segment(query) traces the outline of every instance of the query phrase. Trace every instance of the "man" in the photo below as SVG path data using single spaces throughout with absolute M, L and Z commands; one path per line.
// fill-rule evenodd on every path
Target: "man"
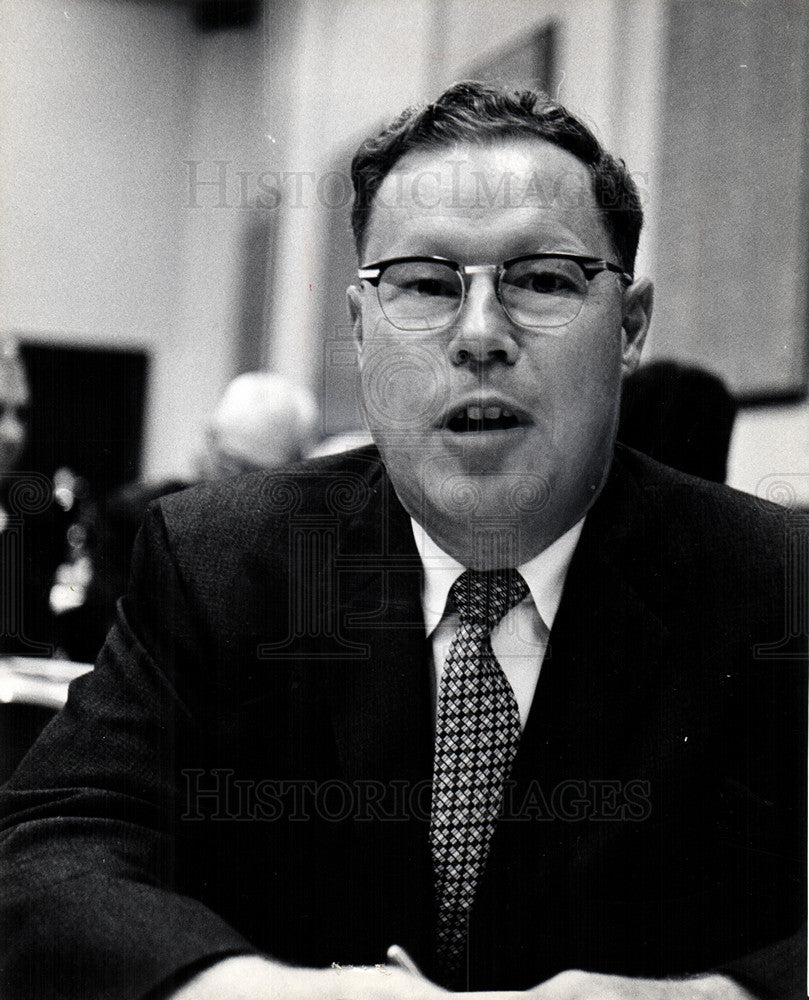
M 0 659 L 3 672 L 0 695 L 0 783 L 7 780 L 54 711 L 31 696 L 31 665 L 16 657 L 51 657 L 62 638 L 49 605 L 49 596 L 56 569 L 63 557 L 70 519 L 55 495 L 54 484 L 45 476 L 32 470 L 25 460 L 31 392 L 26 369 L 18 344 L 10 337 L 0 337 Z M 35 673 L 48 673 L 45 667 L 35 669 Z
M 427 108 L 412 109 L 360 149 L 353 166 L 360 284 L 349 290 L 366 415 L 377 446 L 273 475 L 261 474 L 161 501 L 141 529 L 129 595 L 93 674 L 75 685 L 68 705 L 8 786 L 6 977 L 10 997 L 433 997 L 443 990 L 526 991 L 537 999 L 798 996 L 802 971 L 789 942 L 801 920 L 800 665 L 763 659 L 784 628 L 783 512 L 623 451 L 612 457 L 622 380 L 637 364 L 651 314 L 652 285 L 632 275 L 642 213 L 632 180 L 578 120 L 541 97 L 462 83 Z M 410 953 L 409 970 L 382 964 L 394 943 Z
M 287 466 L 302 459 L 315 439 L 317 408 L 313 395 L 303 386 L 274 372 L 256 371 L 241 374 L 229 382 L 207 422 L 205 448 L 198 458 L 198 480 L 220 479 L 249 472 Z M 76 608 L 61 616 L 63 645 L 73 659 L 93 661 L 115 619 L 117 599 L 126 588 L 133 543 L 150 502 L 193 485 L 187 480 L 171 478 L 151 482 L 135 480 L 117 488 L 103 503 L 103 515 L 96 522 L 91 580 L 84 584 L 84 598 L 68 575 L 65 584 Z
M 228 385 L 208 423 L 203 473 L 206 478 L 217 478 L 290 464 L 301 460 L 315 443 L 318 411 L 314 397 L 306 387 L 274 372 L 257 371 L 240 374 Z
M 26 422 L 29 394 L 25 370 L 15 342 L 7 338 L 0 342 L 0 474 L 6 475 L 15 469 L 25 444 L 27 426 Z
M 31 397 L 25 366 L 17 343 L 12 338 L 1 338 L 0 343 L 0 654 L 49 656 L 53 651 L 54 624 L 48 603 L 49 592 L 55 569 L 62 557 L 67 525 L 60 507 L 53 500 L 51 483 L 41 474 L 18 469 L 28 437 L 28 415 Z

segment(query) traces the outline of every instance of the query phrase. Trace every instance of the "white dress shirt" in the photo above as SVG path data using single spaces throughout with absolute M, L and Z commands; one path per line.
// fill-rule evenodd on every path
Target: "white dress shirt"
M 514 693 L 523 728 L 527 719 L 547 647 L 551 627 L 558 609 L 567 572 L 584 523 L 584 517 L 535 558 L 517 568 L 528 586 L 529 592 L 523 600 L 508 612 L 494 629 L 491 636 L 492 648 Z M 427 637 L 431 638 L 434 666 L 432 692 L 434 709 L 446 657 L 459 623 L 457 611 L 448 602 L 450 587 L 466 568 L 442 550 L 418 523 L 411 518 L 412 529 L 424 570 L 421 600 Z

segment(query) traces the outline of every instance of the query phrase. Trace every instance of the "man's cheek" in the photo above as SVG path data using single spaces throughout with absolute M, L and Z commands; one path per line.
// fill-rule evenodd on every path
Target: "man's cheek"
M 434 426 L 441 418 L 442 408 L 447 400 L 448 388 L 447 381 L 436 361 L 435 353 L 417 344 L 408 344 L 397 350 L 389 346 L 376 350 L 370 343 L 363 359 L 361 380 L 363 398 L 367 416 L 372 430 L 375 426 L 404 431 L 411 427 Z

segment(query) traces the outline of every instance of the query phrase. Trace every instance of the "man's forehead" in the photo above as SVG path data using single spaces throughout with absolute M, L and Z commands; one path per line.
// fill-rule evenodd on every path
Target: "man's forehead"
M 576 156 L 542 139 L 530 137 L 507 137 L 488 143 L 466 143 L 414 150 L 402 157 L 386 177 L 375 198 L 368 229 L 368 252 L 373 257 L 378 246 L 406 242 L 413 235 L 439 233 L 444 222 L 455 229 L 485 224 L 507 231 L 524 232 L 531 243 L 525 250 L 550 248 L 586 251 L 601 254 L 609 251 L 609 242 L 595 198 L 591 172 Z
M 460 143 L 434 148 L 420 148 L 409 152 L 398 161 L 384 180 L 379 192 L 384 202 L 392 205 L 414 203 L 419 206 L 439 195 L 445 208 L 460 207 L 482 210 L 492 207 L 551 206 L 571 207 L 583 203 L 595 208 L 591 173 L 585 164 L 571 153 L 545 140 L 528 137 L 508 137 L 484 143 Z

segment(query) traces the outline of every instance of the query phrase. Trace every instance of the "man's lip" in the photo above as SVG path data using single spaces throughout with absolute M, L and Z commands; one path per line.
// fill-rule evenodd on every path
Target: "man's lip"
M 534 422 L 526 411 L 507 397 L 479 394 L 456 400 L 444 409 L 437 423 L 437 428 L 455 434 L 504 433 L 524 427 Z M 513 426 L 494 429 L 454 429 L 449 425 L 453 422 L 457 424 L 464 420 L 475 422 L 499 420 L 513 423 Z
M 442 448 L 446 449 L 453 453 L 468 456 L 473 455 L 486 456 L 489 461 L 495 456 L 503 456 L 509 453 L 511 448 L 524 441 L 529 429 L 526 425 L 521 425 L 511 429 L 482 431 L 454 432 L 446 428 L 438 431 Z

